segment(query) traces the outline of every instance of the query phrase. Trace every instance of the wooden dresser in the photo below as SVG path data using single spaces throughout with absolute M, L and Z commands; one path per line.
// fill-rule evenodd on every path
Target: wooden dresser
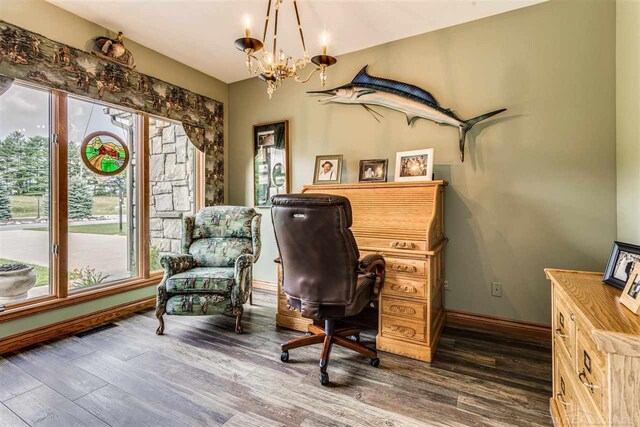
M 556 426 L 601 425 L 640 426 L 640 316 L 635 315 L 619 303 L 619 296 L 621 291 L 603 283 L 601 273 L 593 273 L 546 269 L 546 274 L 552 284 L 553 338 L 553 396 L 550 402 L 552 416 Z
M 431 361 L 440 337 L 445 317 L 443 302 L 444 262 L 443 257 L 446 240 L 444 233 L 443 196 L 446 181 L 405 183 L 364 183 L 304 186 L 303 192 L 341 195 L 347 197 L 352 204 L 353 222 L 352 230 L 362 256 L 371 253 L 381 253 L 386 261 L 386 280 L 382 290 L 379 305 L 379 327 L 376 341 L 377 349 L 425 361 Z M 289 308 L 281 289 L 281 271 L 278 275 L 278 310 L 276 321 L 279 326 L 305 331 L 311 322 Z

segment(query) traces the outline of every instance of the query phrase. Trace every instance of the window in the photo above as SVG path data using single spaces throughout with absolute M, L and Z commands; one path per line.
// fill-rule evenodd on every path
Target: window
M 50 167 L 51 161 L 50 132 L 50 92 L 14 85 L 0 98 L 0 276 L 7 277 L 0 282 L 0 306 L 52 294 L 51 272 L 50 199 Z
M 137 191 L 136 180 L 136 142 L 139 137 L 137 114 L 68 96 L 68 136 L 67 140 L 68 154 L 67 182 L 68 190 L 67 202 L 68 210 L 68 286 L 70 292 L 132 278 L 138 275 L 137 221 L 136 208 Z M 81 145 L 86 136 L 99 131 L 115 134 L 128 146 L 130 160 L 127 168 L 117 175 L 103 176 L 89 169 L 81 159 Z
M 202 156 L 189 141 L 181 124 L 54 91 L 49 91 L 16 82 L 0 99 L 0 267 L 0 276 L 9 270 L 25 274 L 25 286 L 18 291 L 0 284 L 0 321 L 154 284 L 160 281 L 158 255 L 160 251 L 180 251 L 182 215 L 194 212 L 202 200 Z M 123 151 L 101 141 L 81 150 L 84 137 L 98 131 L 114 135 L 127 146 L 129 162 L 123 171 L 115 175 L 96 173 L 96 164 L 108 168 L 118 163 L 113 155 Z M 82 158 L 83 151 L 92 167 L 87 166 Z

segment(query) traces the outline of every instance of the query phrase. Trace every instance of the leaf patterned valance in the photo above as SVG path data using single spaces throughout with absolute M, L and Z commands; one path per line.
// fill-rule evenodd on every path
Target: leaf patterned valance
M 222 204 L 224 199 L 223 128 L 223 107 L 222 103 L 120 65 L 97 57 L 81 50 L 62 44 L 0 20 L 0 93 L 15 79 L 117 105 L 158 116 L 182 122 L 189 139 L 197 148 L 205 153 L 205 201 L 207 205 Z

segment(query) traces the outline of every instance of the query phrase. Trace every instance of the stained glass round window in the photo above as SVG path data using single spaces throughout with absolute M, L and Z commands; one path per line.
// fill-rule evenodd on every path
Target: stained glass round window
M 94 132 L 87 136 L 83 141 L 81 148 L 81 156 L 86 166 L 95 173 L 102 175 L 116 175 L 122 172 L 128 165 L 130 155 L 126 143 L 119 137 L 113 133 L 105 132 Z

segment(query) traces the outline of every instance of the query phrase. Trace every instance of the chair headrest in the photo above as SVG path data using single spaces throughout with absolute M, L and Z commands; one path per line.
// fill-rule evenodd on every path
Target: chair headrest
M 342 206 L 345 212 L 347 227 L 351 227 L 352 223 L 352 213 L 349 199 L 343 196 L 327 194 L 311 193 L 303 193 L 301 194 L 296 194 L 276 195 L 272 197 L 271 202 L 274 207 L 280 206 L 285 207 L 319 207 Z

